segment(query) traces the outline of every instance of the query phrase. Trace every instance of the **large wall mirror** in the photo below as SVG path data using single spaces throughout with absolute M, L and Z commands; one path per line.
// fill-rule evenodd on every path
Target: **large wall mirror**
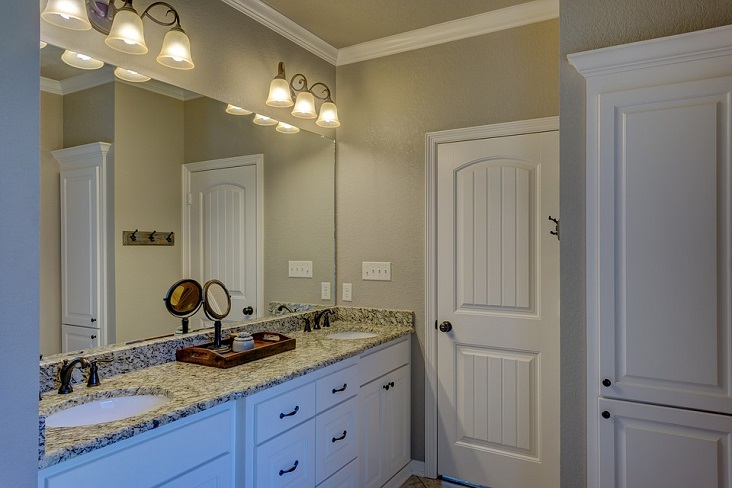
M 321 300 L 321 282 L 335 283 L 334 200 L 335 144 L 331 139 L 303 130 L 295 134 L 280 133 L 273 127 L 252 124 L 253 115 L 237 116 L 225 112 L 227 104 L 152 80 L 144 83 L 128 83 L 114 77 L 112 65 L 91 72 L 67 66 L 61 60 L 63 49 L 49 45 L 41 50 L 41 352 L 45 355 L 61 352 L 61 297 L 59 165 L 50 151 L 95 142 L 112 142 L 113 160 L 114 263 L 112 289 L 116 342 L 125 342 L 173 333 L 181 321 L 167 313 L 162 299 L 172 283 L 184 278 L 182 250 L 179 239 L 174 246 L 122 246 L 123 230 L 171 231 L 181 236 L 183 199 L 182 170 L 183 164 L 259 154 L 263 155 L 263 310 L 256 310 L 255 316 L 267 316 L 272 301 L 332 306 L 334 299 Z M 288 261 L 312 261 L 312 278 L 290 278 Z

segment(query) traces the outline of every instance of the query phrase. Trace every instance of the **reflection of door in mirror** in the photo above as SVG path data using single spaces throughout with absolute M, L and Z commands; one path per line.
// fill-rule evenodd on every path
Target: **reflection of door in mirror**
M 262 219 L 261 200 L 262 156 L 254 156 L 187 164 L 184 171 L 185 202 L 183 239 L 184 243 L 184 274 L 203 283 L 213 279 L 224 282 L 231 297 L 231 314 L 227 317 L 227 321 L 243 321 L 250 317 L 243 314 L 243 309 L 251 305 L 256 310 L 263 309 L 259 302 L 263 300 L 261 274 L 262 265 L 261 238 L 262 234 L 261 223 Z M 210 327 L 201 313 L 193 316 L 192 328 Z

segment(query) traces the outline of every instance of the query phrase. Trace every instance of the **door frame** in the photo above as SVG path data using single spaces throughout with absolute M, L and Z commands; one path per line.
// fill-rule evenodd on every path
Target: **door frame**
M 263 277 L 264 222 L 263 195 L 263 169 L 264 163 L 262 154 L 256 154 L 182 164 L 182 185 L 181 198 L 182 232 L 183 236 L 181 240 L 182 272 L 183 277 L 189 276 L 191 267 L 190 262 L 191 258 L 190 231 L 189 227 L 190 217 L 190 206 L 188 202 L 188 191 L 190 187 L 192 173 L 210 170 L 222 169 L 246 166 L 256 166 L 257 203 L 256 220 L 257 237 L 256 246 L 256 274 L 257 302 L 256 307 L 257 313 L 264 310 Z
M 438 418 L 437 397 L 437 338 L 433 324 L 437 319 L 437 237 L 436 232 L 437 224 L 437 151 L 440 144 L 553 131 L 559 130 L 559 116 L 549 117 L 427 133 L 425 154 L 426 160 L 426 174 L 425 268 L 425 317 L 424 332 L 425 364 L 425 476 L 433 478 L 437 477 L 437 422 Z

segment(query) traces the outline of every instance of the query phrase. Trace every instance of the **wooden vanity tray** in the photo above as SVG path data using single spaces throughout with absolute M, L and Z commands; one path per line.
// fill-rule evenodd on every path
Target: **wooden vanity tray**
M 254 341 L 254 348 L 245 351 L 237 352 L 230 351 L 222 354 L 207 348 L 214 344 L 212 343 L 183 348 L 176 351 L 176 360 L 178 361 L 220 368 L 229 368 L 294 349 L 296 345 L 296 340 L 279 333 L 269 332 L 256 332 L 252 334 Z M 222 340 L 222 345 L 231 345 L 234 337 L 230 337 Z

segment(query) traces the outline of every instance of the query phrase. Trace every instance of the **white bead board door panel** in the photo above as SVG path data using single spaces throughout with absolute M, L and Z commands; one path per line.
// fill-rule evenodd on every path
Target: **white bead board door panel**
M 732 487 L 732 417 L 723 415 L 614 400 L 600 399 L 599 407 L 603 414 L 599 419 L 600 442 L 599 454 L 600 488 L 641 488 L 662 487 L 727 488 Z
M 731 259 L 732 187 L 729 145 L 732 76 L 607 93 L 599 97 L 598 231 L 599 297 L 599 341 L 601 394 L 610 397 L 719 412 L 732 413 L 731 361 Z

